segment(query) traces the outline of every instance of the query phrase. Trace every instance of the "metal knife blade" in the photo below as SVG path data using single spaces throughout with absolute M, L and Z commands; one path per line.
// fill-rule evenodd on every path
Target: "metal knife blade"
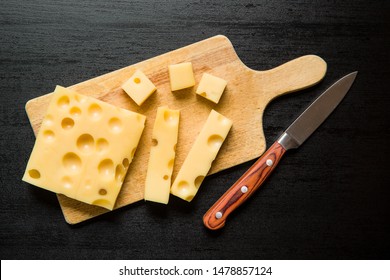
M 357 75 L 357 72 L 352 72 L 336 82 L 323 93 L 299 116 L 285 131 L 278 141 L 286 150 L 299 147 L 322 123 L 330 115 L 347 93 L 352 85 Z
M 275 168 L 286 151 L 290 149 L 299 147 L 323 122 L 331 113 L 341 101 L 349 90 L 356 77 L 357 72 L 353 72 L 343 77 L 326 90 L 288 127 L 282 135 L 240 178 L 203 216 L 203 222 L 206 227 L 213 230 L 219 229 L 223 227 L 229 214 L 239 206 L 258 189 Z

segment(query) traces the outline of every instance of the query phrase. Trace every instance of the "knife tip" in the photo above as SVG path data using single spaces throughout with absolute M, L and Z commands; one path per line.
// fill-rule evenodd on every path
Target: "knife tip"
M 355 71 L 349 74 L 349 75 L 354 77 L 355 79 L 356 75 L 357 77 L 358 71 Z
M 342 80 L 349 81 L 351 84 L 352 86 L 352 84 L 356 78 L 356 77 L 358 73 L 358 71 L 353 71 L 355 72 L 352 72 L 346 75 L 342 78 L 340 79 Z

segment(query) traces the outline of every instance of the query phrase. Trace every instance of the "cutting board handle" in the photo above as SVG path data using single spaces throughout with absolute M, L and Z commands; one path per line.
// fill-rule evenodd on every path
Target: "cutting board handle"
M 264 94 L 271 100 L 276 97 L 283 94 L 304 89 L 314 85 L 321 81 L 325 75 L 327 70 L 327 64 L 323 59 L 315 55 L 306 55 L 290 61 L 270 70 L 262 71 L 262 77 L 264 90 Z

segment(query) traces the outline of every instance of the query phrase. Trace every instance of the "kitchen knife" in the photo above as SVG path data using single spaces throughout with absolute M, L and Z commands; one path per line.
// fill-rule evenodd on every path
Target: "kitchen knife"
M 277 140 L 241 177 L 205 214 L 203 218 L 204 225 L 211 230 L 219 229 L 223 227 L 228 216 L 232 212 L 252 195 L 261 185 L 274 169 L 286 151 L 290 149 L 298 148 L 321 124 L 325 120 L 341 101 L 350 88 L 356 77 L 357 72 L 352 72 L 339 80 L 330 87 L 323 93 L 294 121 Z

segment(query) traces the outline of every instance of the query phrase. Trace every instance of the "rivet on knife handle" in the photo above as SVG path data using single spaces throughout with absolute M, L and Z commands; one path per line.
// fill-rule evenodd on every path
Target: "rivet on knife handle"
M 203 220 L 205 226 L 210 229 L 215 230 L 224 226 L 227 216 L 239 206 L 256 191 L 270 174 L 276 166 L 285 152 L 286 150 L 276 141 L 242 176 L 204 215 Z

